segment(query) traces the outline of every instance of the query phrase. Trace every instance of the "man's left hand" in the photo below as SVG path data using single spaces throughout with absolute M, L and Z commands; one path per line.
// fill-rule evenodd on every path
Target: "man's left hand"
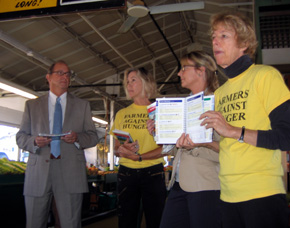
M 71 133 L 67 135 L 61 137 L 61 139 L 67 143 L 73 144 L 74 143 L 78 141 L 78 137 L 76 132 L 72 131 L 71 132 Z

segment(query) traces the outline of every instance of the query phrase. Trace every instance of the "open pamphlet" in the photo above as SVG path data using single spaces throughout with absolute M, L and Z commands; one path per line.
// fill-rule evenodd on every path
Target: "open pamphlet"
M 39 136 L 44 137 L 60 137 L 71 134 L 71 131 L 69 131 L 69 132 L 57 134 L 53 134 L 39 133 Z
M 154 138 L 157 144 L 176 144 L 177 139 L 184 133 L 189 134 L 191 139 L 195 143 L 203 143 L 212 142 L 213 129 L 206 129 L 205 126 L 200 126 L 202 120 L 199 120 L 200 115 L 205 112 L 209 110 L 214 110 L 214 95 L 204 96 L 203 92 L 198 93 L 184 98 L 156 98 L 155 123 L 155 136 Z
M 129 139 L 129 143 L 133 143 L 134 142 L 130 134 L 130 133 L 120 130 L 116 129 L 115 129 L 112 131 L 122 145 L 127 139 Z

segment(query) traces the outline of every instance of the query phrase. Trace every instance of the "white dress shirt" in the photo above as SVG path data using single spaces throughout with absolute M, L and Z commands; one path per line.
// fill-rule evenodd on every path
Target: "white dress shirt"
M 49 90 L 48 103 L 49 117 L 49 121 L 50 133 L 52 133 L 53 129 L 54 113 L 55 107 L 57 96 L 50 91 Z M 62 124 L 64 121 L 65 114 L 67 99 L 67 91 L 60 96 L 60 101 L 62 109 Z

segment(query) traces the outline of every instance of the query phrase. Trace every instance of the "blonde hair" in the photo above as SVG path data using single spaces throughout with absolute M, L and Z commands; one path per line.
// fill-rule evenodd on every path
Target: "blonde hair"
M 210 32 L 211 36 L 217 28 L 217 26 L 221 24 L 228 28 L 233 28 L 236 34 L 237 43 L 239 47 L 247 47 L 247 48 L 244 52 L 244 54 L 246 54 L 253 58 L 255 54 L 258 44 L 256 36 L 253 25 L 250 19 L 242 14 L 236 12 L 234 13 L 224 12 L 213 15 L 210 20 L 211 27 Z
M 213 58 L 205 52 L 203 51 L 193 51 L 183 56 L 180 61 L 187 61 L 189 60 L 195 63 L 195 66 L 197 69 L 203 66 L 205 69 L 207 87 L 206 94 L 213 93 L 219 86 L 218 78 L 216 73 L 217 69 L 217 66 Z
M 149 98 L 147 99 L 155 98 L 157 95 L 157 86 L 152 74 L 148 72 L 145 68 L 141 67 L 142 68 L 130 68 L 126 70 L 125 69 L 123 84 L 127 99 L 131 99 L 131 98 L 128 93 L 127 87 L 128 79 L 128 75 L 132 72 L 136 72 L 136 76 L 142 81 L 142 96 Z

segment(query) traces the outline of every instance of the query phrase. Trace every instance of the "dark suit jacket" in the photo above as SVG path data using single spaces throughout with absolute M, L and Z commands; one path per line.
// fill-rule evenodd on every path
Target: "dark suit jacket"
M 79 150 L 75 144 L 68 144 L 61 140 L 61 169 L 59 174 L 63 176 L 64 183 L 66 188 L 69 193 L 80 193 L 88 191 L 88 186 L 86 172 L 86 162 L 83 149 L 85 148 L 94 147 L 97 143 L 98 139 L 95 127 L 92 120 L 90 107 L 88 102 L 80 99 L 68 93 L 65 115 L 63 125 L 63 132 L 67 132 L 71 130 L 77 133 L 80 146 Z M 48 177 L 50 164 L 50 149 L 49 145 L 35 150 L 34 141 L 39 133 L 49 133 L 50 131 L 49 125 L 48 104 L 48 94 L 34 100 L 30 100 L 26 102 L 25 109 L 20 129 L 16 136 L 18 146 L 22 149 L 30 152 L 29 155 L 25 176 L 24 195 L 35 196 L 42 196 L 44 192 Z

